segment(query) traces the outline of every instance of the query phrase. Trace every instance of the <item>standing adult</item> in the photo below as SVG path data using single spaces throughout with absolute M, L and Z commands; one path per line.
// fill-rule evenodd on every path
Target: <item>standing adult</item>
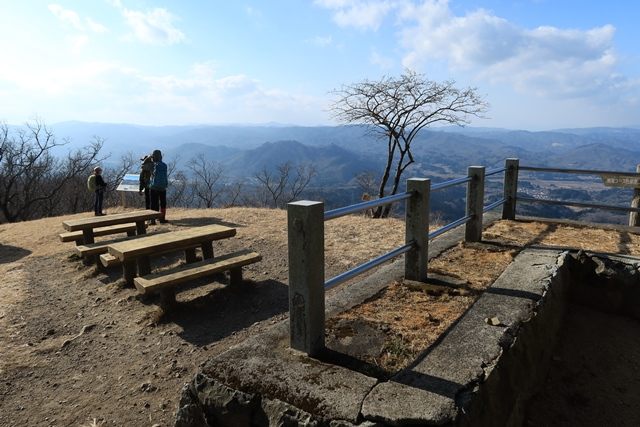
M 150 191 L 149 187 L 151 178 L 153 171 L 154 166 L 153 159 L 152 155 L 146 155 L 140 160 L 142 161 L 141 170 L 139 177 L 139 193 L 140 195 L 144 194 L 145 200 L 145 209 L 150 209 L 151 206 L 150 201 Z
M 102 169 L 99 167 L 95 167 L 94 170 L 95 181 L 94 186 L 95 190 L 94 203 L 94 210 L 95 216 L 100 216 L 105 215 L 102 211 L 103 205 L 104 193 L 107 186 L 102 176 Z
M 151 209 L 154 210 L 159 211 L 161 214 L 159 221 L 161 223 L 167 223 L 166 216 L 166 190 L 168 186 L 167 165 L 162 160 L 162 154 L 160 150 L 154 150 L 152 155 L 154 167 L 149 186 L 150 192 L 150 199 Z M 155 220 L 152 220 L 151 224 L 155 224 Z

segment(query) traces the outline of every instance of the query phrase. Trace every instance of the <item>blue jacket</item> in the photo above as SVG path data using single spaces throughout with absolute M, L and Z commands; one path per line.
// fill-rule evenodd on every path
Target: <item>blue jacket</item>
M 168 187 L 167 166 L 164 162 L 160 161 L 154 162 L 154 167 L 152 175 L 149 184 L 149 188 L 155 190 L 164 190 Z

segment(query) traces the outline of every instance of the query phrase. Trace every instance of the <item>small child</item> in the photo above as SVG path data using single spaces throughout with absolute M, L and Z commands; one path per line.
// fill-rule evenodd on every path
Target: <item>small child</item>
M 102 216 L 106 214 L 102 212 L 104 193 L 107 186 L 102 176 L 102 169 L 99 167 L 95 167 L 93 171 L 95 176 L 95 187 L 94 210 L 95 216 Z

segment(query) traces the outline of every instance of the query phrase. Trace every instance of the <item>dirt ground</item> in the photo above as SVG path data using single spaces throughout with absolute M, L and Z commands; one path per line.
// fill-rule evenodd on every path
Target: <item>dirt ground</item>
M 164 315 L 152 301 L 141 300 L 136 291 L 123 285 L 120 268 L 101 272 L 84 264 L 74 255 L 73 243 L 60 243 L 56 234 L 62 232 L 61 221 L 69 217 L 0 225 L 0 426 L 172 425 L 181 386 L 189 380 L 201 362 L 288 316 L 286 212 L 278 210 L 234 208 L 203 210 L 169 210 L 170 225 L 150 226 L 149 233 L 214 223 L 237 227 L 237 237 L 213 244 L 217 255 L 246 247 L 263 254 L 263 261 L 245 268 L 246 283 L 238 289 L 228 288 L 222 276 L 178 294 L 178 308 Z M 371 355 L 369 363 L 390 374 L 412 360 L 472 304 L 482 290 L 491 284 L 524 245 L 568 246 L 606 252 L 640 255 L 640 237 L 626 233 L 543 224 L 506 221 L 497 223 L 485 232 L 483 244 L 458 245 L 430 263 L 430 274 L 442 281 L 432 281 L 427 288 L 395 282 L 373 299 L 328 322 L 328 335 L 346 333 L 340 330 L 341 320 L 361 319 L 383 332 L 382 351 Z M 326 222 L 326 278 L 403 244 L 405 224 L 399 219 L 373 220 L 356 215 Z M 154 267 L 163 268 L 181 263 L 179 255 L 160 258 Z M 399 302 L 404 309 L 398 313 Z
M 182 385 L 191 378 L 199 363 L 288 316 L 286 211 L 278 210 L 231 208 L 207 210 L 169 210 L 170 224 L 150 226 L 149 233 L 215 223 L 237 227 L 237 236 L 214 244 L 215 253 L 220 254 L 247 247 L 262 254 L 264 261 L 245 268 L 245 282 L 240 290 L 227 288 L 225 276 L 217 277 L 202 286 L 181 292 L 176 296 L 180 303 L 174 312 L 163 315 L 153 301 L 141 301 L 135 289 L 124 286 L 119 267 L 102 272 L 83 264 L 74 254 L 73 243 L 61 243 L 58 238 L 63 218 L 51 218 L 21 223 L 0 225 L 0 409 L 0 426 L 55 426 L 108 425 L 131 426 L 172 425 Z M 326 276 L 330 277 L 400 245 L 404 238 L 403 222 L 395 219 L 378 220 L 372 228 L 370 219 L 350 215 L 326 223 Z M 179 254 L 160 258 L 154 267 L 163 268 L 181 263 Z

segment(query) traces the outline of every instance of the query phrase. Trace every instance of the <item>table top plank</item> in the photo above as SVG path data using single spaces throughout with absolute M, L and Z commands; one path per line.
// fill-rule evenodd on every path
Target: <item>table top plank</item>
M 96 228 L 131 222 L 143 221 L 160 218 L 161 213 L 153 210 L 140 210 L 138 211 L 127 212 L 116 214 L 112 214 L 101 216 L 90 217 L 68 220 L 62 222 L 63 227 L 68 231 L 75 231 Z
M 165 252 L 171 250 L 179 250 L 199 245 L 200 243 L 232 237 L 236 234 L 237 229 L 217 224 L 196 227 L 148 236 L 140 237 L 133 240 L 114 243 L 108 246 L 108 252 L 122 261 L 133 259 L 142 255 L 153 255 L 154 253 Z

